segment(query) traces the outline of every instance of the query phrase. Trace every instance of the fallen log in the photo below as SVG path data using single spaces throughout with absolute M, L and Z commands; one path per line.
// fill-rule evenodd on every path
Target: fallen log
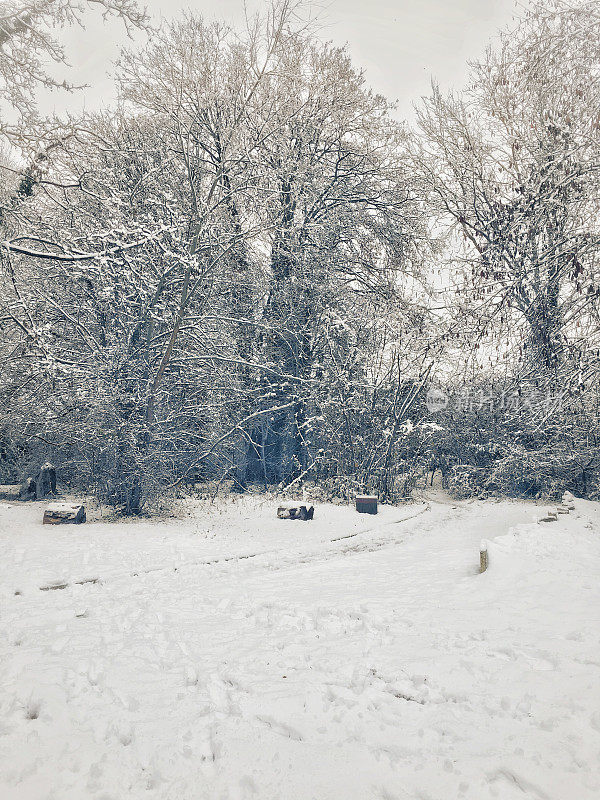
M 314 519 L 314 507 L 303 504 L 290 502 L 281 504 L 277 510 L 277 516 L 281 519 L 296 519 L 305 521 Z
M 57 503 L 52 503 L 46 508 L 43 518 L 43 524 L 80 524 L 86 522 L 86 514 L 84 506 L 79 504 Z

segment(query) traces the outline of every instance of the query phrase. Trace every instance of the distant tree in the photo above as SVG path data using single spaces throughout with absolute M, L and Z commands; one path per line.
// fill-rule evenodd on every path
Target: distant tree
M 326 353 L 323 316 L 346 307 L 342 296 L 354 293 L 392 298 L 400 274 L 418 271 L 420 211 L 402 160 L 403 130 L 390 116 L 391 107 L 383 98 L 371 93 L 343 50 L 318 43 L 309 31 L 289 29 L 290 4 L 281 4 L 242 40 L 224 25 L 209 25 L 191 16 L 165 27 L 142 54 L 128 53 L 121 62 L 120 79 L 125 99 L 136 109 L 151 113 L 167 129 L 187 171 L 186 183 L 202 226 L 211 226 L 229 246 L 222 258 L 230 273 L 216 310 L 231 331 L 236 350 L 227 356 L 239 379 L 240 403 L 251 423 L 239 427 L 236 479 L 243 485 L 247 478 L 286 482 L 302 472 L 310 461 L 308 429 L 311 399 Z
M 416 161 L 430 189 L 430 201 L 441 220 L 449 220 L 464 244 L 454 237 L 454 248 L 467 268 L 463 272 L 461 315 L 471 317 L 481 333 L 499 325 L 524 327 L 524 338 L 515 341 L 522 374 L 555 376 L 565 368 L 576 371 L 591 349 L 587 335 L 597 313 L 598 284 L 600 141 L 600 98 L 597 6 L 588 2 L 575 8 L 559 1 L 549 6 L 536 5 L 515 30 L 502 36 L 498 47 L 489 49 L 485 59 L 473 66 L 471 87 L 462 93 L 444 96 L 437 87 L 419 109 L 419 122 L 423 135 Z
M 346 316 L 350 308 L 357 309 L 356 298 L 362 298 L 361 323 L 371 330 L 371 321 L 365 317 L 368 308 L 381 310 L 400 296 L 402 282 L 419 274 L 422 256 L 418 244 L 423 233 L 422 216 L 415 187 L 402 159 L 406 146 L 404 128 L 392 118 L 392 106 L 384 98 L 371 92 L 343 49 L 322 44 L 309 37 L 288 37 L 270 77 L 259 87 L 262 112 L 255 121 L 272 133 L 262 138 L 253 152 L 253 167 L 263 191 L 267 235 L 263 238 L 268 255 L 266 300 L 261 311 L 262 330 L 259 339 L 261 357 L 284 373 L 282 377 L 271 371 L 262 376 L 270 398 L 266 405 L 289 406 L 249 434 L 257 466 L 272 480 L 288 482 L 304 472 L 313 459 L 311 417 L 326 374 L 332 340 L 326 334 L 335 318 L 354 330 L 356 320 Z
M 284 1 L 271 7 L 241 34 L 190 15 L 164 26 L 140 52 L 125 53 L 119 66 L 120 112 L 86 117 L 40 150 L 7 204 L 0 321 L 7 345 L 1 349 L 0 396 L 6 400 L 6 420 L 26 442 L 38 441 L 61 454 L 106 500 L 130 513 L 139 513 L 148 497 L 196 474 L 230 476 L 242 487 L 250 481 L 287 484 L 341 470 L 321 455 L 334 446 L 354 482 L 376 484 L 391 497 L 401 426 L 416 400 L 433 355 L 423 334 L 424 308 L 414 309 L 427 234 L 420 199 L 406 163 L 406 135 L 385 99 L 369 91 L 344 50 L 320 43 L 293 19 L 294 5 Z M 361 403 L 369 403 L 368 425 Z
M 290 6 L 286 2 L 272 12 L 261 31 L 252 30 L 246 49 L 230 32 L 227 47 L 222 46 L 222 28 L 188 20 L 187 35 L 194 34 L 197 48 L 187 65 L 196 72 L 186 76 L 187 106 L 177 91 L 155 91 L 160 72 L 143 73 L 143 57 L 135 85 L 130 82 L 129 102 L 137 91 L 135 112 L 110 118 L 91 117 L 44 151 L 44 170 L 11 206 L 11 220 L 28 220 L 25 235 L 16 224 L 6 248 L 5 315 L 2 321 L 16 347 L 6 348 L 6 392 L 31 386 L 27 376 L 37 366 L 40 381 L 46 378 L 43 409 L 32 419 L 32 403 L 20 395 L 21 418 L 39 435 L 42 426 L 56 430 L 58 419 L 94 462 L 88 471 L 102 483 L 101 495 L 133 514 L 141 510 L 148 487 L 174 482 L 215 450 L 205 439 L 211 432 L 216 440 L 227 430 L 229 418 L 222 408 L 237 402 L 231 374 L 241 357 L 232 352 L 226 329 L 217 330 L 221 320 L 231 316 L 231 281 L 223 277 L 225 267 L 244 251 L 247 234 L 236 217 L 236 205 L 247 191 L 248 178 L 239 176 L 246 159 L 243 129 L 254 85 L 267 68 Z M 220 424 L 211 430 L 206 392 L 210 387 Z M 149 51 L 166 71 L 176 50 L 159 51 Z M 230 396 L 219 405 L 219 373 Z M 215 130 L 204 117 L 205 107 L 215 112 Z M 76 381 L 79 387 L 75 401 L 65 395 Z M 230 433 L 236 431 L 239 413 L 229 422 Z M 227 85 L 214 79 L 218 67 L 220 79 L 229 76 Z

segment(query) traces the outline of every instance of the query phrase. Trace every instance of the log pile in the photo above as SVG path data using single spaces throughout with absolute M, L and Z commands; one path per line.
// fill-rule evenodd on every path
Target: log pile
M 558 514 L 555 508 L 550 508 L 545 510 L 544 515 L 539 518 L 537 522 L 552 522 L 558 520 Z

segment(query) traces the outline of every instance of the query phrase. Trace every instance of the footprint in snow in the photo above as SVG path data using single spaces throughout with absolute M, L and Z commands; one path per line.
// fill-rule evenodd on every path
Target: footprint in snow
M 87 676 L 88 680 L 91 685 L 101 687 L 104 683 L 105 679 L 105 675 L 98 663 L 93 662 L 88 665 Z
M 26 704 L 25 709 L 25 715 L 26 719 L 31 720 L 35 720 L 39 718 L 41 712 L 41 708 L 42 704 L 40 700 L 36 698 L 29 698 Z
M 298 730 L 284 723 L 280 722 L 269 716 L 261 715 L 257 715 L 255 719 L 272 730 L 277 734 L 285 738 L 291 739 L 295 741 L 302 741 L 305 739 Z
M 125 721 L 114 721 L 109 724 L 105 734 L 105 741 L 109 741 L 115 738 L 122 746 L 129 746 L 132 742 L 134 738 L 134 730 L 132 725 Z
M 200 729 L 188 730 L 182 735 L 182 754 L 185 758 L 190 759 L 198 760 L 204 763 L 205 765 L 214 763 L 217 759 L 219 755 L 219 748 L 214 735 L 215 727 L 213 724 Z
M 512 770 L 505 768 L 500 768 L 490 775 L 488 777 L 490 789 L 495 790 L 501 800 L 550 800 L 550 796 L 540 787 Z
M 542 653 L 532 654 L 531 655 L 519 650 L 507 646 L 498 648 L 493 650 L 488 650 L 488 655 L 508 661 L 523 661 L 531 668 L 537 671 L 548 671 L 555 670 L 557 665 L 556 662 L 551 660 Z

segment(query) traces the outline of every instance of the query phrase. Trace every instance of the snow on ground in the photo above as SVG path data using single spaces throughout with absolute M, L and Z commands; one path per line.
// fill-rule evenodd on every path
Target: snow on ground
M 600 796 L 600 506 L 578 500 L 576 511 L 551 524 L 530 524 L 537 509 L 525 503 L 420 504 L 382 509 L 377 517 L 364 517 L 345 507 L 317 506 L 313 523 L 275 519 L 274 503 L 251 499 L 216 507 L 190 506 L 189 517 L 165 522 L 93 523 L 82 526 L 41 526 L 42 504 L 0 503 L 0 799 L 5 800 L 214 800 L 489 800 L 597 800 Z M 477 575 L 480 539 L 489 539 L 490 569 Z

